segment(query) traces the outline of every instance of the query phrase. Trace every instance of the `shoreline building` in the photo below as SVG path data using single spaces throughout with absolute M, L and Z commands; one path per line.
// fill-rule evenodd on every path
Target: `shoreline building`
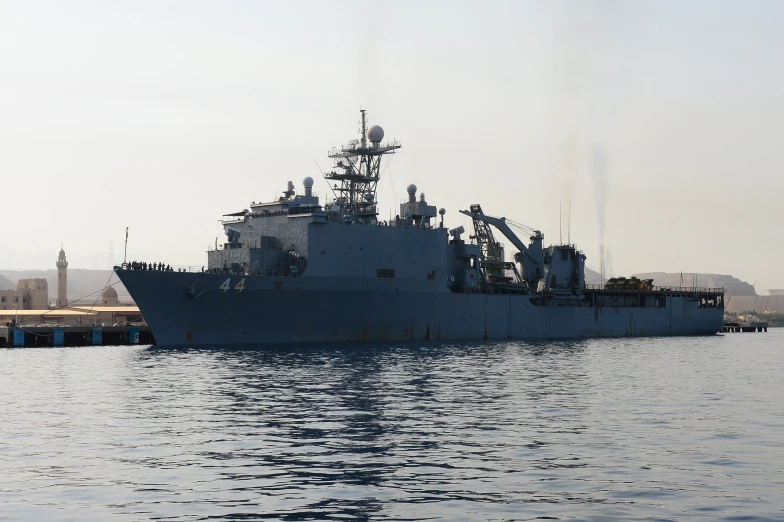
M 34 278 L 30 279 L 19 279 L 16 290 L 0 290 L 0 310 L 35 310 L 48 308 L 48 284 L 46 279 L 42 278 Z
M 102 292 L 100 300 L 102 306 L 116 306 L 120 305 L 117 292 L 114 288 L 108 287 Z
M 144 319 L 135 305 L 121 303 L 116 289 L 111 286 L 104 288 L 99 298 L 90 297 L 82 300 L 68 301 L 67 270 L 68 264 L 65 252 L 61 247 L 56 263 L 57 271 L 57 288 L 56 309 L 50 309 L 47 278 L 19 279 L 15 290 L 0 290 L 0 325 L 17 321 L 30 326 L 37 324 L 51 324 L 81 326 L 110 326 L 115 324 L 144 323 Z

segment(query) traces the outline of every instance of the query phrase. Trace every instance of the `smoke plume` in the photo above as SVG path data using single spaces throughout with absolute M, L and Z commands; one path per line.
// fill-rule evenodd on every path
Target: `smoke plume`
M 607 195 L 608 186 L 607 185 L 607 160 L 603 149 L 597 146 L 593 152 L 591 175 L 594 185 L 599 232 L 600 244 L 604 244 L 605 237 L 606 217 Z
M 623 33 L 620 16 L 624 6 L 613 1 L 597 1 L 558 4 L 553 30 L 553 99 L 554 103 L 553 128 L 555 141 L 553 165 L 559 170 L 557 180 L 562 182 L 561 196 L 571 200 L 572 187 L 582 178 L 593 186 L 598 229 L 599 244 L 604 245 L 606 237 L 608 194 L 608 173 L 613 157 L 612 136 L 618 110 L 610 93 L 616 92 L 623 65 L 622 56 L 617 47 Z M 601 268 L 605 265 L 604 252 L 599 252 Z

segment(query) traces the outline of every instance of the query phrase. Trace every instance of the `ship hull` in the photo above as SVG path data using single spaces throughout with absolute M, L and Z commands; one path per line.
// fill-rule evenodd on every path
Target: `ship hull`
M 697 299 L 684 295 L 667 296 L 666 307 L 605 307 L 588 305 L 548 306 L 536 305 L 528 295 L 495 295 L 439 291 L 434 285 L 401 281 L 353 280 L 349 278 L 267 277 L 249 277 L 202 273 L 137 271 L 117 269 L 118 275 L 140 308 L 159 345 L 200 346 L 369 341 L 513 339 L 573 339 L 599 337 L 696 335 L 715 335 L 722 327 L 723 307 L 700 307 Z

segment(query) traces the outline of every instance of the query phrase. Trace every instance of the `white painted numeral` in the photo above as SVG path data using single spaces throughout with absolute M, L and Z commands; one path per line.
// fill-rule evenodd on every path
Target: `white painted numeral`
M 242 292 L 245 288 L 245 278 L 242 278 L 237 284 L 234 289 L 240 292 Z
M 220 285 L 219 289 L 224 290 L 222 291 L 227 292 L 230 288 L 230 278 L 228 278 Z

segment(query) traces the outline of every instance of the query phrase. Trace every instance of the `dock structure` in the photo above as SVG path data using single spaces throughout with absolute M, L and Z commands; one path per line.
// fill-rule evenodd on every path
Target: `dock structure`
M 156 344 L 149 326 L 144 325 L 136 326 L 71 326 L 45 325 L 25 327 L 0 326 L 0 347 L 44 347 L 67 346 L 84 346 L 137 345 Z
M 728 321 L 723 322 L 722 333 L 751 332 L 767 332 L 768 324 L 767 322 L 748 322 Z

